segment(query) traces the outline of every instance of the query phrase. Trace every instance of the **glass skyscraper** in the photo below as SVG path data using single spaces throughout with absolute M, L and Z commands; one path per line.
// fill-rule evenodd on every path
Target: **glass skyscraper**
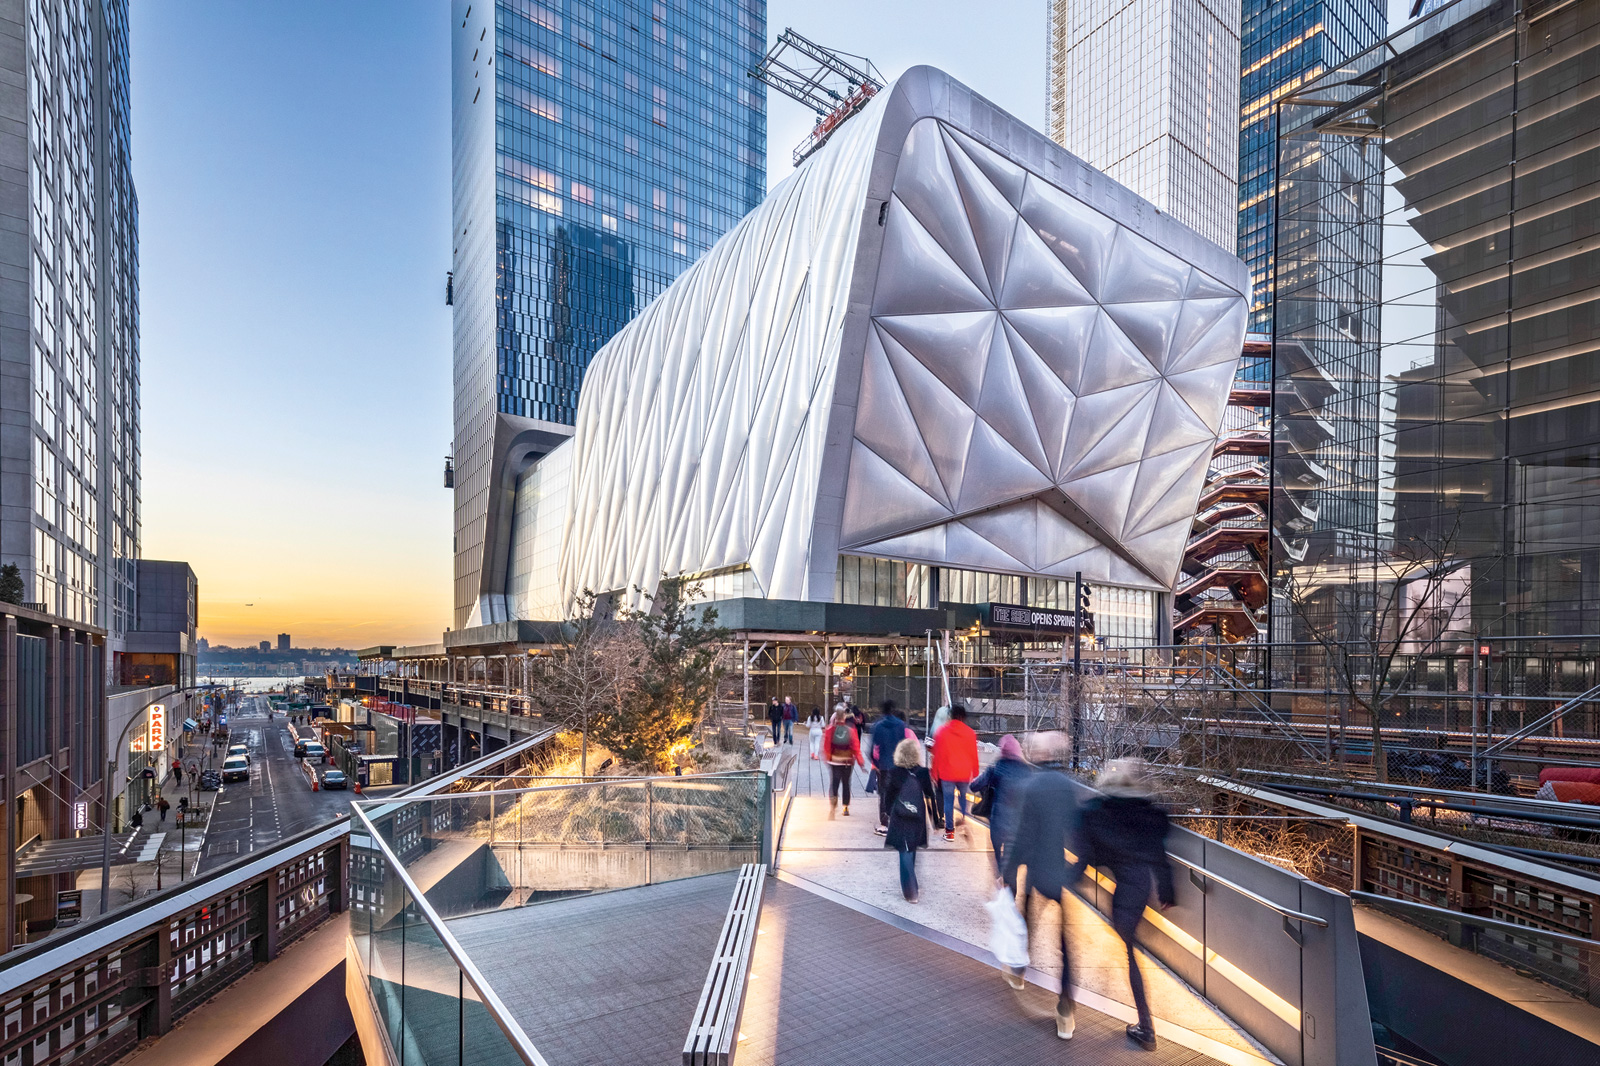
M 129 42 L 126 0 L 67 3 L 28 0 L 0 19 L 0 33 L 22 45 L 2 60 L 16 120 L 0 129 L 7 165 L 0 169 L 0 194 L 16 240 L 0 241 L 0 308 L 5 321 L 0 352 L 8 382 L 0 397 L 0 477 L 6 497 L 0 511 L 0 562 L 17 564 L 24 580 L 24 600 L 50 613 L 107 628 L 112 651 L 133 626 L 140 499 L 137 203 L 131 173 L 129 102 Z
M 472 0 L 453 0 L 454 252 L 449 297 L 454 307 L 455 627 L 506 620 L 504 579 L 511 546 L 509 499 L 526 464 L 570 433 L 584 372 L 595 351 L 765 195 L 765 88 L 747 74 L 765 54 L 765 0 Z
M 1275 163 L 1277 135 L 1276 114 L 1278 104 L 1293 93 L 1377 43 L 1386 33 L 1387 17 L 1385 0 L 1243 0 L 1240 42 L 1241 66 L 1238 186 L 1239 206 L 1237 254 L 1250 265 L 1254 287 L 1251 331 L 1270 333 L 1272 286 Z

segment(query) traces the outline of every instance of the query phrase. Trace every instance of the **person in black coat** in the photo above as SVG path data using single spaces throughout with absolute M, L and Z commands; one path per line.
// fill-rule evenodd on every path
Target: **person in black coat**
M 769 702 L 766 716 L 769 723 L 773 745 L 778 746 L 781 742 L 781 732 L 783 720 L 783 709 L 778 699 L 774 696 Z
M 1174 883 L 1165 848 L 1168 825 L 1167 815 L 1149 799 L 1139 759 L 1109 761 L 1096 782 L 1101 795 L 1084 805 L 1080 821 L 1076 862 L 1068 874 L 1069 884 L 1076 883 L 1088 865 L 1110 874 L 1116 883 L 1112 904 L 1112 926 L 1125 942 L 1129 971 L 1129 981 L 1138 1015 L 1138 1024 L 1127 1027 L 1128 1036 L 1146 1050 L 1154 1050 L 1156 1043 L 1142 979 L 1134 951 L 1134 936 L 1154 886 L 1160 909 L 1169 909 L 1175 901 Z
M 902 892 L 907 902 L 918 903 L 919 891 L 915 873 L 916 850 L 927 846 L 929 840 L 927 822 L 930 816 L 936 829 L 941 826 L 939 805 L 928 771 L 922 764 L 922 747 L 919 741 L 907 738 L 899 741 L 894 750 L 894 765 L 884 779 L 883 790 L 889 805 L 888 827 L 884 846 L 898 851 Z
M 1069 880 L 1065 852 L 1074 834 L 1077 821 L 1076 787 L 1061 770 L 1042 768 L 1026 779 L 1020 791 L 1012 840 L 1004 851 L 1000 879 L 1005 885 L 1017 886 L 1019 869 L 1026 869 L 1026 886 L 1021 908 L 1031 927 L 1033 892 L 1062 907 L 1061 934 L 1062 977 L 1056 1012 L 1057 1036 L 1070 1040 L 1075 1030 L 1075 1014 L 1071 995 L 1072 979 L 1063 891 L 1076 880 Z M 1061 733 L 1043 733 L 1029 738 L 1029 756 L 1038 765 L 1058 764 L 1066 751 L 1066 739 Z M 1019 991 L 1024 987 L 1023 968 L 1002 970 L 1008 984 Z

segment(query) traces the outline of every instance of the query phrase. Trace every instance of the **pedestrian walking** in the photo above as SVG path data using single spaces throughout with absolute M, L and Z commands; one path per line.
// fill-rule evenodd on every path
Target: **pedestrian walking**
M 824 759 L 829 765 L 830 774 L 829 797 L 829 817 L 833 819 L 842 791 L 843 814 L 848 817 L 851 794 L 851 779 L 854 766 L 866 766 L 860 748 L 859 733 L 847 712 L 842 707 L 834 716 L 824 733 Z
M 798 710 L 791 697 L 786 696 L 782 702 L 783 744 L 793 744 L 793 727 L 798 718 Z
M 819 707 L 813 706 L 807 720 L 810 748 L 810 756 L 812 760 L 819 760 L 821 756 L 821 750 L 825 721 Z
M 1009 734 L 1001 738 L 998 758 L 970 784 L 972 792 L 982 797 L 980 803 L 986 806 L 988 816 L 992 850 L 997 872 L 1005 869 L 1004 851 L 1014 837 L 1021 790 L 1031 771 L 1023 759 L 1021 746 L 1015 737 Z M 1015 893 L 1016 884 L 1008 884 Z
M 891 796 L 885 846 L 898 852 L 900 882 L 904 899 L 913 904 L 918 903 L 920 893 L 915 871 L 916 851 L 928 845 L 927 821 L 930 816 L 936 829 L 940 824 L 939 807 L 928 771 L 922 764 L 922 745 L 914 738 L 902 738 L 893 749 L 892 764 L 882 778 L 884 795 Z
M 1131 989 L 1137 1013 L 1137 1023 L 1126 1028 L 1128 1037 L 1145 1050 L 1155 1050 L 1156 1040 L 1141 974 L 1133 947 L 1136 929 L 1154 888 L 1160 910 L 1168 910 L 1175 902 L 1174 882 L 1164 846 L 1169 827 L 1166 813 L 1150 801 L 1142 760 L 1126 759 L 1108 762 L 1096 782 L 1100 795 L 1084 804 L 1077 841 L 1078 860 L 1068 873 L 1068 884 L 1075 883 L 1089 865 L 1109 872 L 1117 884 L 1112 900 L 1111 924 L 1125 943 Z
M 777 746 L 781 739 L 781 726 L 783 718 L 782 708 L 776 696 L 769 701 L 766 717 L 769 722 L 773 746 Z
M 967 790 L 971 781 L 979 775 L 979 764 L 976 733 L 966 724 L 967 711 L 964 705 L 954 704 L 950 711 L 950 721 L 934 736 L 933 751 L 933 776 L 939 780 L 943 799 L 943 817 L 946 842 L 954 840 L 954 806 L 958 796 L 964 821 L 968 808 Z
M 1042 767 L 1027 778 L 1020 791 L 1014 834 L 1006 850 L 1000 881 L 1016 889 L 1019 869 L 1026 868 L 1026 886 L 1019 899 L 1024 918 L 1032 928 L 1044 903 L 1034 905 L 1034 895 L 1061 908 L 1060 945 L 1062 961 L 1061 987 L 1055 1014 L 1058 1038 L 1071 1039 L 1075 1030 L 1070 952 L 1063 892 L 1075 881 L 1069 878 L 1064 851 L 1072 842 L 1077 820 L 1075 787 L 1066 775 L 1049 764 L 1058 765 L 1066 749 L 1066 739 L 1061 733 L 1045 733 L 1030 738 L 1029 758 Z M 1023 967 L 1007 967 L 1002 972 L 1009 986 L 1020 991 L 1024 986 Z
M 171 805 L 164 795 L 158 798 L 156 805 L 158 813 L 158 822 L 164 823 L 166 817 Z
M 172 766 L 172 770 L 176 785 L 181 788 L 184 770 L 181 760 L 174 759 Z
M 886 783 L 886 778 L 893 767 L 899 744 L 907 737 L 908 729 L 893 700 L 886 700 L 881 705 L 882 715 L 873 727 L 870 737 L 870 757 L 879 779 L 879 816 L 876 831 L 881 835 L 887 833 L 890 804 L 895 793 Z M 917 766 L 921 765 L 920 757 Z

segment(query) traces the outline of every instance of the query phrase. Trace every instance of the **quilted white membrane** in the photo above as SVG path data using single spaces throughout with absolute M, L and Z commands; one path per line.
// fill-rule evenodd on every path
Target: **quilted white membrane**
M 1132 586 L 1168 588 L 1178 569 L 1239 356 L 1247 310 L 1244 296 L 945 123 L 926 117 L 912 126 L 896 170 L 866 341 L 840 547 L 863 554 L 1005 573 L 1069 576 L 1076 572 Z

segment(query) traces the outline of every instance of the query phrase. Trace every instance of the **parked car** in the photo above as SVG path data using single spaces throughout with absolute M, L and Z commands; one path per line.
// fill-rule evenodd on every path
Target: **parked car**
M 300 757 L 315 763 L 324 761 L 325 757 L 325 750 L 322 744 L 313 741 L 304 743 L 304 752 L 300 753 Z
M 203 790 L 216 790 L 221 788 L 222 778 L 220 771 L 213 769 L 206 769 L 200 773 L 198 780 L 198 789 Z
M 247 746 L 243 744 L 236 744 L 229 747 L 226 754 L 226 758 L 241 757 L 249 762 L 249 751 Z
M 346 776 L 343 772 L 336 769 L 329 769 L 322 774 L 321 781 L 321 786 L 325 791 L 334 789 L 341 790 L 347 789 L 348 783 Z
M 220 776 L 223 782 L 238 781 L 248 781 L 250 776 L 248 759 L 242 755 L 231 755 L 224 761 Z

